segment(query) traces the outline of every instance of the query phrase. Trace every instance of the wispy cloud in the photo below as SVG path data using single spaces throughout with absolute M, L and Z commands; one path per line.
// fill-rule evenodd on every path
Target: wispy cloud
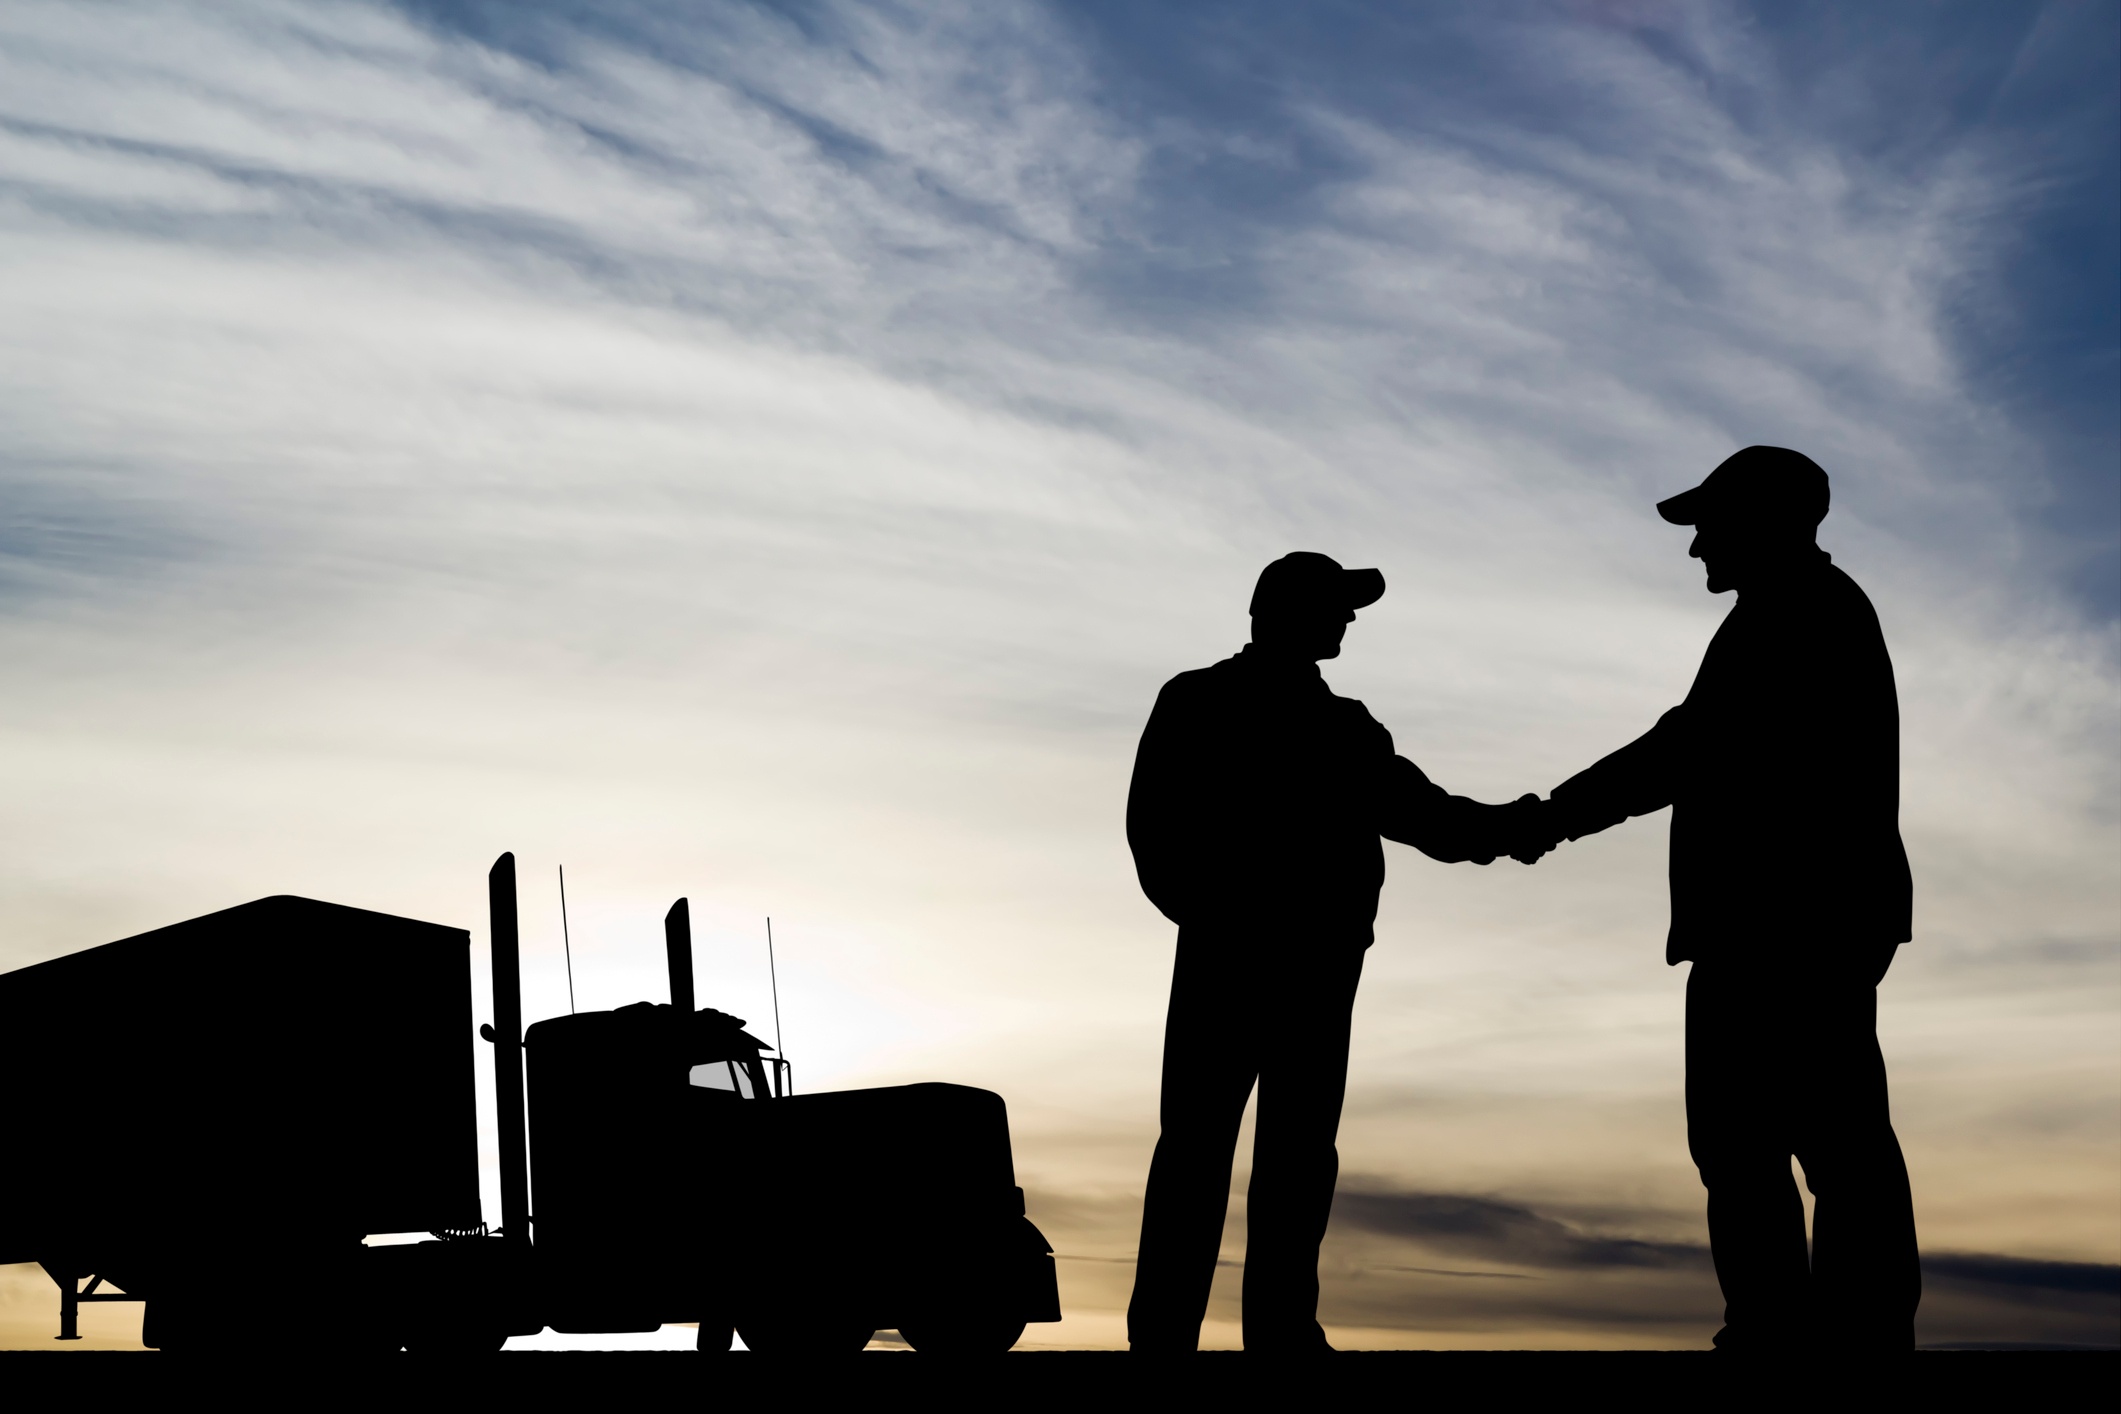
M 1589 1235 L 1562 1221 L 1520 1205 L 1469 1195 L 1392 1192 L 1344 1186 L 1335 1199 L 1335 1218 L 1365 1232 L 1414 1241 L 1439 1250 L 1455 1251 L 1534 1268 L 1698 1267 L 1707 1260 L 1707 1249 L 1700 1243 L 1657 1242 Z
M 2042 510 L 2072 476 L 2071 445 L 1970 352 L 1968 311 L 2011 302 L 2002 235 L 2032 152 L 2077 118 L 1986 121 L 1959 40 L 1915 56 L 1953 99 L 1893 142 L 1848 76 L 1887 51 L 1864 37 L 1802 63 L 1774 17 L 1727 6 L 1497 6 L 1328 20 L 1289 9 L 981 5 L 415 5 L 250 1 L 214 6 L 11 4 L 0 27 L 0 653 L 7 665 L 8 962 L 32 960 L 268 892 L 292 890 L 461 923 L 478 918 L 478 873 L 499 848 L 569 865 L 584 1004 L 657 995 L 654 921 L 672 894 L 693 894 L 707 1001 L 764 1015 L 758 918 L 782 919 L 791 1047 L 813 1084 L 921 1077 L 994 1084 L 1013 1101 L 1021 1165 L 1085 1256 L 1126 1251 L 1149 1136 L 1167 933 L 1136 893 L 1117 827 L 1133 734 L 1160 680 L 1233 649 L 1257 564 L 1300 544 L 1383 566 L 1392 588 L 1332 673 L 1452 788 L 1493 797 L 1544 787 L 1638 731 L 1680 694 L 1721 609 L 1647 504 L 1750 440 L 1804 446 L 1837 477 L 1827 543 L 1879 601 L 1901 670 L 1921 934 L 1886 991 L 1886 1035 L 1932 1243 L 2060 1261 L 2112 1259 L 2117 679 L 2112 621 L 2072 590 Z M 1605 1329 L 1698 1340 L 1715 1315 L 1692 1251 L 1697 1195 L 1677 1129 L 1675 977 L 1659 965 L 1661 832 L 1636 826 L 1522 869 L 1448 870 L 1399 856 L 1364 997 L 1346 1152 L 1383 1186 L 1349 1196 L 1348 1229 L 1442 1270 L 1535 1251 L 1594 1285 L 1623 1268 L 1667 1284 Z M 532 1010 L 564 1006 L 556 916 L 530 919 Z M 1665 1225 L 1612 1238 L 1554 1214 L 1624 1199 Z M 1350 1319 L 1385 1329 L 1407 1289 L 1374 1285 Z
M 2121 1297 L 2121 1268 L 2111 1264 L 2042 1261 L 1964 1253 L 1933 1254 L 1924 1258 L 1925 1275 L 1935 1279 L 1969 1283 L 2030 1293 L 2064 1292 Z

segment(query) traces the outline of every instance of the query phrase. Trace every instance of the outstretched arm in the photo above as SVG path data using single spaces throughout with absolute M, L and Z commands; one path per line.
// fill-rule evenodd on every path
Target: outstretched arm
M 1653 812 L 1673 803 L 1688 724 L 1684 705 L 1668 710 L 1650 731 L 1553 789 L 1545 808 L 1544 830 L 1555 840 L 1573 840 L 1604 830 L 1628 818 Z
M 1379 832 L 1383 837 L 1408 845 L 1441 862 L 1473 862 L 1484 866 L 1503 854 L 1519 855 L 1529 819 L 1527 802 L 1536 802 L 1536 796 L 1506 805 L 1492 805 L 1447 793 L 1409 760 L 1394 755 L 1388 768 Z

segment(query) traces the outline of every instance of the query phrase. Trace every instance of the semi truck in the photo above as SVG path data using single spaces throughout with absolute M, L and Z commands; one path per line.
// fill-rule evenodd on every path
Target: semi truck
M 859 1351 L 883 1328 L 921 1352 L 967 1354 L 1008 1350 L 1029 1323 L 1061 1318 L 1051 1248 L 1025 1213 L 1000 1095 L 947 1083 L 794 1094 L 788 1065 L 732 1015 L 694 1005 L 688 905 L 681 899 L 664 920 L 671 1000 L 522 1022 L 514 856 L 503 854 L 488 875 L 494 1018 L 474 1031 L 468 931 L 313 900 L 278 895 L 0 975 L 0 1074 L 8 1091 L 10 1157 L 0 1164 L 0 1262 L 39 1262 L 59 1287 L 59 1340 L 77 1339 L 81 1303 L 144 1301 L 142 1343 L 163 1350 L 217 1349 L 261 1340 L 341 1350 L 471 1352 L 544 1330 L 601 1334 L 697 1323 L 699 1350 L 801 1355 Z M 490 1227 L 481 1208 L 473 1067 L 482 1042 L 494 1068 L 501 1213 Z

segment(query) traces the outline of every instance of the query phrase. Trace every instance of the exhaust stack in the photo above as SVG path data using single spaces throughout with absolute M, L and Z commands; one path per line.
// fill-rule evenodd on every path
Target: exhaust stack
M 693 970 L 688 898 L 680 898 L 671 906 L 664 923 L 671 1004 L 681 1017 L 691 1015 L 695 1009 Z
M 530 1224 L 526 1128 L 525 1123 L 519 945 L 515 861 L 512 852 L 500 855 L 489 873 L 489 911 L 494 1017 L 493 1035 L 501 1190 L 502 1234 L 513 1243 L 528 1245 Z

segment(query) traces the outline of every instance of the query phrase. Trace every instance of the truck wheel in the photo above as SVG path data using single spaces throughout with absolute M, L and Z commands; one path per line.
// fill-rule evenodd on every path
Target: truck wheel
M 961 1317 L 901 1328 L 899 1334 L 915 1351 L 947 1355 L 998 1354 L 1010 1350 L 1022 1336 L 1026 1322 L 995 1317 Z
M 783 1318 L 766 1318 L 739 1322 L 735 1329 L 748 1349 L 761 1354 L 800 1355 L 852 1354 L 863 1350 L 874 1335 L 874 1327 L 840 1320 L 822 1319 L 809 1321 Z
M 147 1348 L 159 1350 L 168 1349 L 176 1341 L 167 1298 L 150 1297 L 143 1303 L 142 1342 Z

